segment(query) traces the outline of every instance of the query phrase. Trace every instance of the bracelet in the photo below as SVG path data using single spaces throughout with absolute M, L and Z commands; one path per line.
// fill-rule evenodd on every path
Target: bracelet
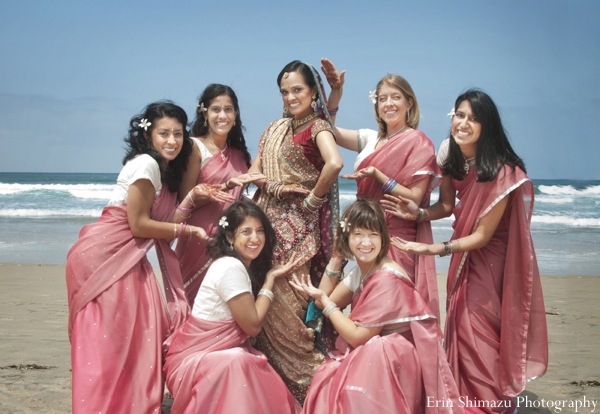
M 393 190 L 398 183 L 392 178 L 388 178 L 388 179 L 381 187 L 381 189 L 384 193 L 389 194 L 390 194 L 392 190 Z
M 447 256 L 453 253 L 453 245 L 452 241 L 447 241 L 449 242 L 443 242 L 443 253 L 438 255 L 441 257 Z
M 424 218 L 426 211 L 425 213 L 425 209 L 421 208 L 419 208 L 419 212 L 417 216 L 415 221 L 418 222 L 419 222 Z
M 177 209 L 175 212 L 179 217 L 180 217 L 184 219 L 187 219 L 191 217 L 192 216 L 191 212 L 189 215 L 185 216 L 181 214 Z
M 188 200 L 193 207 L 196 208 L 196 206 L 191 195 L 191 191 L 186 195 L 185 199 Z
M 322 312 L 325 317 L 329 317 L 329 315 L 337 309 L 338 311 L 339 309 L 339 308 L 335 302 L 331 302 L 328 306 L 324 308 Z
M 187 226 L 187 224 L 185 223 L 180 223 L 180 228 L 179 232 L 177 236 L 177 238 L 180 238 L 182 234 L 183 234 L 185 229 Z
M 337 112 L 339 111 L 339 105 L 334 109 L 330 109 L 332 108 L 327 107 L 327 111 L 328 111 L 330 116 L 336 116 Z
M 225 183 L 226 188 L 229 189 L 233 189 L 233 187 L 229 187 L 228 183 L 229 181 L 228 179 Z
M 267 297 L 272 303 L 274 300 L 274 296 L 273 292 L 267 289 L 261 289 L 258 294 L 257 296 L 263 296 Z
M 174 223 L 174 234 L 173 239 L 174 239 L 178 238 L 176 237 L 177 233 L 176 231 L 177 225 L 178 224 Z
M 335 272 L 330 270 L 326 267 L 325 270 L 325 274 L 330 277 L 334 277 L 338 278 L 340 277 L 342 273 L 341 270 Z
M 327 199 L 327 193 L 322 197 L 316 196 L 312 190 L 307 197 L 303 201 L 303 205 L 304 209 L 310 213 L 316 213 L 322 205 Z

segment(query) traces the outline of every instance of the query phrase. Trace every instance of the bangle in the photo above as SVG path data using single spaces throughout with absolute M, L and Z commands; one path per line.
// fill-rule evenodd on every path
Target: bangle
M 415 221 L 418 222 L 422 221 L 422 220 L 425 216 L 425 209 L 421 208 L 419 208 L 419 211 Z
M 274 295 L 273 292 L 267 289 L 261 289 L 258 294 L 257 296 L 264 296 L 268 298 L 272 303 L 274 299 Z
M 327 198 L 327 193 L 322 197 L 316 196 L 312 190 L 307 197 L 303 201 L 303 205 L 304 209 L 310 213 L 316 213 L 326 200 Z
M 185 216 L 182 214 L 177 210 L 174 212 L 180 217 L 184 219 L 186 219 L 190 218 L 192 214 L 190 213 L 189 215 Z
M 339 275 L 340 277 L 342 273 L 341 270 L 337 271 L 333 271 L 329 270 L 326 266 L 325 270 L 325 274 L 330 277 L 334 277 L 339 278 Z
M 381 187 L 381 189 L 384 193 L 389 194 L 390 194 L 393 189 L 398 183 L 392 178 L 388 178 L 388 179 Z
M 234 187 L 229 187 L 228 183 L 229 181 L 228 179 L 225 183 L 226 188 L 228 189 L 232 189 Z
M 325 317 L 329 317 L 329 315 L 337 309 L 338 311 L 339 309 L 339 308 L 335 302 L 331 302 L 328 306 L 324 308 L 322 312 Z
M 449 242 L 443 242 L 443 253 L 438 255 L 441 257 L 447 256 L 453 253 L 453 245 L 452 241 L 447 241 Z
M 174 224 L 174 234 L 173 239 L 174 239 L 178 238 L 175 236 L 177 235 L 176 228 L 177 224 L 175 222 Z
M 337 112 L 339 111 L 339 105 L 334 109 L 330 109 L 332 108 L 327 107 L 327 111 L 328 111 L 330 116 L 336 116 Z
M 186 198 L 195 209 L 196 207 L 196 206 L 193 199 L 191 195 L 191 191 L 186 195 L 185 200 Z

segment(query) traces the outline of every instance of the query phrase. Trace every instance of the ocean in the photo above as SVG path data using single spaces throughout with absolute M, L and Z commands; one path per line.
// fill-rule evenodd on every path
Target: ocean
M 68 250 L 75 241 L 82 226 L 97 220 L 109 199 L 118 174 L 66 173 L 0 173 L 0 263 L 45 264 L 64 264 Z M 600 275 L 600 181 L 580 180 L 533 180 L 535 187 L 535 204 L 531 227 L 540 270 L 544 275 Z M 432 223 L 434 240 L 438 242 L 448 240 L 452 233 L 452 217 Z M 340 179 L 340 209 L 344 208 L 355 199 L 356 182 Z M 448 270 L 449 258 L 436 258 L 437 271 L 444 272 Z M 156 257 L 151 254 L 151 262 L 157 267 Z M 437 193 L 433 193 L 432 202 L 437 199 Z

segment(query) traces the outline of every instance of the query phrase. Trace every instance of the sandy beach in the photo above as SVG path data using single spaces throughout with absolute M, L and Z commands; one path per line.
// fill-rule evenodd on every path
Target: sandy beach
M 64 278 L 64 266 L 41 265 L 0 264 L 0 333 L 2 348 L 0 355 L 0 413 L 70 413 L 71 409 L 70 347 L 67 334 L 68 311 Z M 562 413 L 577 412 L 568 404 L 586 403 L 592 407 L 576 409 L 579 413 L 600 412 L 600 404 L 595 409 L 591 402 L 600 402 L 600 361 L 598 347 L 600 336 L 600 306 L 596 303 L 600 288 L 600 277 L 549 276 L 542 278 L 545 298 L 550 344 L 550 362 L 547 375 L 530 383 L 521 400 L 519 413 L 549 413 L 558 412 L 554 406 L 548 408 L 548 401 L 565 403 Z M 445 291 L 445 275 L 441 274 L 437 278 L 441 291 Z M 170 412 L 167 400 L 163 412 Z M 441 294 L 441 303 L 445 302 L 445 294 Z

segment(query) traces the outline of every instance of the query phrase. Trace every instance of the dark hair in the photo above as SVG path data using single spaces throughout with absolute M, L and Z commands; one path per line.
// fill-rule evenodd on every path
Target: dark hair
M 227 236 L 233 239 L 238 228 L 248 215 L 257 218 L 261 223 L 263 227 L 265 236 L 265 243 L 262 250 L 257 258 L 252 261 L 248 270 L 252 286 L 253 294 L 256 296 L 263 285 L 267 272 L 271 269 L 272 265 L 274 250 L 277 243 L 277 237 L 269 219 L 263 211 L 254 203 L 247 201 L 241 201 L 233 204 L 222 213 L 228 225 L 224 227 L 219 224 L 217 233 L 207 246 L 207 250 L 213 260 L 226 256 L 240 258 L 237 252 L 231 248 Z
M 277 85 L 281 87 L 281 81 L 285 73 L 293 72 L 297 72 L 301 74 L 305 83 L 312 89 L 317 86 L 311 69 L 308 64 L 298 60 L 294 60 L 286 65 L 279 74 L 277 78 Z
M 125 164 L 136 156 L 143 154 L 147 154 L 157 161 L 160 167 L 162 181 L 166 183 L 169 191 L 176 192 L 182 180 L 183 172 L 186 170 L 189 156 L 192 151 L 192 144 L 187 127 L 188 118 L 184 110 L 170 101 L 165 100 L 152 103 L 145 108 L 142 113 L 135 116 L 130 120 L 130 125 L 128 134 L 124 139 L 126 146 L 126 154 L 123 160 L 123 164 Z M 175 119 L 182 125 L 184 137 L 182 148 L 176 158 L 168 163 L 166 169 L 163 165 L 164 158 L 156 151 L 152 143 L 151 134 L 157 120 L 166 117 Z M 146 131 L 140 124 L 143 118 L 150 123 Z
M 239 150 L 244 156 L 248 167 L 251 167 L 251 157 L 247 147 L 243 132 L 245 128 L 242 124 L 239 106 L 238 99 L 233 89 L 226 85 L 218 84 L 209 84 L 204 90 L 198 99 L 198 101 L 195 118 L 191 130 L 192 137 L 202 137 L 208 135 L 209 127 L 205 123 L 205 114 L 200 110 L 200 105 L 203 104 L 204 108 L 208 109 L 215 98 L 222 95 L 227 95 L 231 100 L 236 111 L 235 124 L 229 132 L 226 141 L 228 145 Z
M 475 165 L 479 182 L 493 181 L 504 164 L 508 165 L 514 171 L 517 165 L 526 173 L 524 162 L 517 155 L 511 146 L 502 124 L 498 110 L 492 99 L 485 93 L 477 89 L 469 89 L 457 98 L 455 104 L 456 110 L 465 99 L 470 103 L 472 112 L 476 119 L 481 125 L 481 133 L 476 145 Z M 465 174 L 464 166 L 465 160 L 460 148 L 454 139 L 450 130 L 448 156 L 442 166 L 442 172 L 449 175 L 458 180 L 462 180 Z
M 407 116 L 406 123 L 410 128 L 417 129 L 419 125 L 420 117 L 420 110 L 416 96 L 409 82 L 402 76 L 394 74 L 388 74 L 380 80 L 376 86 L 376 94 L 379 95 L 380 88 L 385 84 L 399 90 L 407 101 L 412 101 L 412 105 L 410 109 L 410 116 Z M 376 121 L 379 127 L 379 136 L 384 137 L 388 134 L 387 125 L 381 118 L 378 111 L 378 104 L 376 100 L 374 107 L 374 113 Z
M 353 257 L 352 253 L 349 246 L 349 238 L 350 232 L 357 228 L 361 228 L 376 231 L 381 235 L 381 249 L 376 259 L 377 263 L 381 261 L 389 251 L 390 243 L 390 237 L 383 210 L 379 204 L 372 199 L 367 197 L 360 197 L 353 203 L 347 207 L 340 218 L 341 222 L 345 222 L 345 226 L 350 226 L 345 229 L 339 223 L 336 227 L 336 233 L 334 249 L 335 250 L 349 259 Z

